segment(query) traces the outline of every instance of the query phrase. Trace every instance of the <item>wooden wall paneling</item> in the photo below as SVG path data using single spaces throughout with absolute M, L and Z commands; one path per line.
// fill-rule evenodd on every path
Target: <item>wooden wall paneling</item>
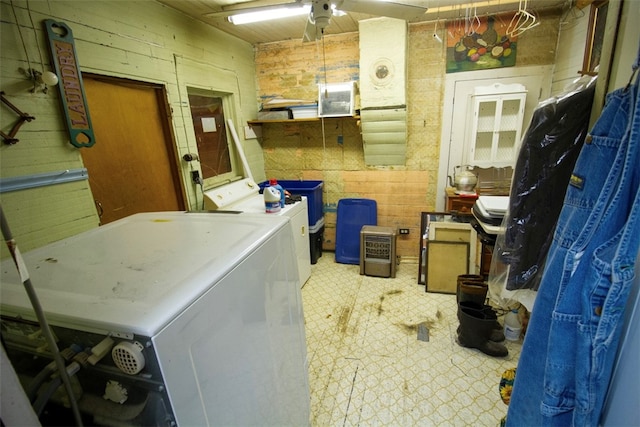
M 235 72 L 236 77 L 229 82 L 239 94 L 238 125 L 254 118 L 257 110 L 254 53 L 251 45 L 155 2 L 136 2 L 122 3 L 100 0 L 89 2 L 66 1 L 40 2 L 15 0 L 0 2 L 0 75 L 4 91 L 27 112 L 36 116 L 36 120 L 23 126 L 19 134 L 21 146 L 0 147 L 1 177 L 16 176 L 84 167 L 79 151 L 69 145 L 55 88 L 47 94 L 29 92 L 30 82 L 17 71 L 19 67 L 27 68 L 26 54 L 13 15 L 15 9 L 32 68 L 41 69 L 39 48 L 47 70 L 49 61 L 42 20 L 52 19 L 66 23 L 73 30 L 81 71 L 145 81 L 165 85 L 178 154 L 191 151 L 186 140 L 185 124 L 180 110 L 185 102 L 179 96 L 175 57 L 183 56 Z M 67 185 L 47 186 L 48 194 L 54 198 L 69 199 L 68 203 L 49 203 L 47 209 L 41 209 L 33 190 L 2 195 L 4 211 L 21 234 L 15 236 L 24 247 L 35 247 L 44 241 L 37 235 L 44 230 L 51 230 L 43 240 L 58 239 L 77 233 L 78 229 L 97 226 L 98 222 L 90 189 L 84 181 L 73 185 L 85 187 L 79 198 L 68 194 Z M 245 146 L 252 167 L 263 169 L 262 151 L 258 143 L 253 141 Z M 194 187 L 187 175 L 184 183 L 190 207 L 198 207 L 198 188 Z M 20 214 L 24 206 L 39 206 L 27 216 Z M 49 215 L 61 223 L 54 229 L 50 227 Z M 181 174 L 188 175 L 189 166 L 181 162 Z M 5 115 L 3 111 L 0 120 L 5 127 Z

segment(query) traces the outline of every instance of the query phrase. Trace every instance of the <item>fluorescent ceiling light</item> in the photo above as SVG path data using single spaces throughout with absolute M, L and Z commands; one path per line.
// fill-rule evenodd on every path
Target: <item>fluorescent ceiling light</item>
M 229 21 L 236 25 L 240 25 L 245 24 L 265 21 L 301 15 L 309 14 L 311 7 L 309 4 L 301 7 L 291 7 L 258 11 L 242 13 L 228 17 Z

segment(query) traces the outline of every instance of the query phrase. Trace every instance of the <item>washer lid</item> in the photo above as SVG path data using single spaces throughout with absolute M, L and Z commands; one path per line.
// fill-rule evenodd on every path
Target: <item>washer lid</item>
M 256 195 L 245 199 L 231 205 L 228 208 L 248 214 L 282 215 L 292 217 L 301 210 L 304 210 L 307 204 L 307 197 L 302 195 L 302 201 L 288 204 L 278 212 L 274 213 L 265 213 L 265 204 L 264 197 L 261 193 Z
M 172 319 L 216 283 L 271 236 L 287 224 L 287 219 L 280 216 L 250 216 L 216 213 L 165 212 L 138 214 L 28 252 L 23 255 L 27 270 L 40 301 L 50 323 L 71 328 L 99 332 L 118 332 L 133 333 L 151 337 Z M 2 314 L 22 316 L 31 319 L 35 317 L 21 279 L 11 258 L 1 262 L 0 286 Z

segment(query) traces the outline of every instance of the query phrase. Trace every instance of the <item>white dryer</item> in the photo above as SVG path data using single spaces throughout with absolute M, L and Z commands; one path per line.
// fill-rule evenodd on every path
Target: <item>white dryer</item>
M 301 287 L 306 283 L 311 273 L 311 259 L 310 250 L 307 197 L 303 196 L 301 201 L 288 204 L 277 213 L 266 213 L 263 196 L 259 191 L 259 186 L 252 180 L 249 178 L 206 191 L 204 202 L 205 210 L 234 212 L 248 215 L 271 216 L 278 215 L 288 218 L 293 233 L 296 255 Z

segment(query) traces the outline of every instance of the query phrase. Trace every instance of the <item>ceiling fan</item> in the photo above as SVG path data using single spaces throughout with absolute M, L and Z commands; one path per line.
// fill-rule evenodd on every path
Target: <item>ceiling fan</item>
M 419 6 L 382 1 L 370 0 L 339 0 L 335 1 L 327 0 L 311 0 L 311 9 L 304 32 L 303 41 L 313 41 L 321 38 L 325 28 L 329 25 L 334 8 L 340 11 L 362 13 L 407 20 L 412 19 L 424 14 L 427 10 L 427 8 Z
M 229 16 L 235 14 L 270 10 L 311 6 L 303 36 L 303 41 L 312 41 L 321 39 L 325 29 L 330 23 L 335 11 L 352 12 L 408 20 L 419 17 L 427 11 L 426 7 L 375 0 L 299 0 L 282 2 L 270 0 L 257 0 L 243 3 L 225 8 L 222 12 L 207 14 L 209 16 Z

